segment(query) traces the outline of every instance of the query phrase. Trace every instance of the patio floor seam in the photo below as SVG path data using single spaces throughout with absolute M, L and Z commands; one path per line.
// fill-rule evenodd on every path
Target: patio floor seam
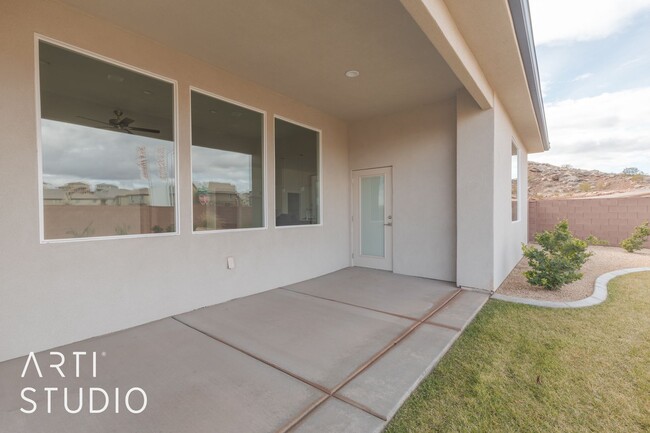
M 429 321 L 424 323 L 433 326 L 435 326 L 451 330 L 459 332 L 463 331 L 462 330 L 461 328 L 456 327 L 439 323 L 435 321 Z
M 437 312 L 443 308 L 457 296 L 462 290 L 458 289 L 456 292 L 442 303 L 434 307 L 401 334 L 385 346 L 346 378 L 332 390 L 330 396 L 364 411 L 386 422 L 389 420 L 385 417 L 371 412 L 357 402 L 348 398 L 334 395 L 350 382 L 370 367 L 394 347 L 414 332 L 417 328 L 423 324 Z M 305 419 L 327 399 L 325 399 L 318 404 L 313 406 L 313 408 L 278 431 L 278 433 L 284 433 L 289 431 Z
M 240 348 L 229 342 L 214 336 L 195 327 L 186 323 L 174 316 L 170 316 L 176 321 L 214 340 L 240 352 L 254 359 L 280 371 L 308 385 L 313 387 L 326 394 L 331 395 L 330 390 L 318 384 L 308 380 L 275 364 L 261 358 L 260 357 Z
M 324 300 L 338 303 L 350 306 L 364 309 L 369 310 L 375 312 L 386 314 L 396 317 L 417 322 L 419 319 L 417 318 L 403 315 L 373 308 L 360 305 L 339 300 L 320 296 L 309 293 L 305 293 L 284 287 L 280 287 L 278 288 L 284 290 L 301 295 L 308 296 Z M 447 298 L 443 298 L 443 301 L 438 304 L 433 306 L 432 309 L 436 308 L 438 305 L 443 306 L 449 302 L 452 298 L 456 296 L 459 292 L 454 292 Z
M 172 319 L 193 330 L 207 337 L 225 345 L 270 367 L 278 370 L 287 375 L 308 385 L 326 394 L 314 403 L 306 408 L 301 415 L 297 417 L 288 424 L 280 429 L 277 433 L 283 433 L 288 431 L 300 421 L 329 398 L 332 397 L 367 413 L 383 421 L 387 421 L 383 417 L 364 405 L 354 401 L 334 395 L 338 391 L 339 386 L 335 387 L 332 391 L 314 382 L 310 381 L 275 364 L 265 360 L 245 350 L 240 348 L 233 344 L 214 336 L 186 323 L 174 316 L 171 316 Z

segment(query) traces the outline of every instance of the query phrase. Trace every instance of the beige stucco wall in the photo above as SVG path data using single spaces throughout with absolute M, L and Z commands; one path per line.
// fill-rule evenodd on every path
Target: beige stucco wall
M 349 174 L 346 124 L 337 119 L 146 39 L 54 2 L 35 0 L 4 0 L 0 6 L 0 120 L 2 158 L 0 162 L 0 238 L 3 244 L 0 253 L 0 361 L 27 353 L 140 324 L 173 314 L 247 295 L 333 271 L 349 265 Z M 39 244 L 39 217 L 34 42 L 35 32 L 178 81 L 180 235 L 145 238 L 46 244 Z M 267 111 L 267 152 L 273 156 L 273 114 L 279 115 L 322 130 L 323 226 L 195 235 L 191 233 L 191 195 L 189 86 L 196 87 Z M 267 213 L 271 227 L 274 219 L 273 159 L 267 162 Z M 226 256 L 234 256 L 237 268 L 226 270 Z
M 421 107 L 414 110 L 355 123 L 350 126 L 349 140 L 350 146 L 350 169 L 359 169 L 392 166 L 393 190 L 393 271 L 398 273 L 451 281 L 456 281 L 456 203 L 455 98 L 437 104 Z
M 494 200 L 493 196 L 494 156 L 493 150 L 494 128 L 494 109 L 482 110 L 466 91 L 460 90 L 457 96 L 457 225 L 458 232 L 457 243 L 457 284 L 464 287 L 479 288 L 488 288 L 493 286 L 493 269 L 494 263 L 492 254 L 494 242 L 491 229 L 494 220 L 493 207 Z
M 520 204 L 520 213 L 518 222 L 511 221 L 511 142 L 515 142 L 520 150 L 520 184 L 522 203 L 526 203 L 527 179 L 527 152 L 508 115 L 496 96 L 494 109 L 481 110 L 466 91 L 459 91 L 457 99 L 457 110 L 458 210 L 458 229 L 457 282 L 460 286 L 490 290 L 497 288 L 521 258 L 521 243 L 526 243 L 527 219 L 528 212 L 525 205 Z
M 494 289 L 499 286 L 522 257 L 521 244 L 527 242 L 528 209 L 526 205 L 528 188 L 527 181 L 527 153 L 525 145 L 515 129 L 510 118 L 498 98 L 495 98 L 495 102 L 494 181 L 494 252 Z M 519 217 L 517 222 L 512 222 L 511 191 L 511 146 L 513 142 L 518 146 L 520 158 L 519 163 L 520 188 Z

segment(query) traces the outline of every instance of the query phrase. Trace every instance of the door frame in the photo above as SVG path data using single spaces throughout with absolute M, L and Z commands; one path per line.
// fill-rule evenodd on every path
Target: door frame
M 357 169 L 351 170 L 351 176 L 350 180 L 351 190 L 351 203 L 350 208 L 351 214 L 350 218 L 351 224 L 350 235 L 351 233 L 351 262 L 352 266 L 357 266 L 392 271 L 393 267 L 393 192 L 392 176 L 393 170 L 393 166 L 384 166 L 361 169 Z M 369 176 L 383 174 L 384 176 L 385 205 L 384 210 L 384 257 L 364 256 L 360 254 L 361 249 L 360 244 L 361 240 L 360 233 L 360 182 L 357 181 L 364 175 Z

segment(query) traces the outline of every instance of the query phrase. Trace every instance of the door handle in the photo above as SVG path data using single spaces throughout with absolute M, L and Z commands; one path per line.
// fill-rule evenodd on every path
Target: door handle
M 384 226 L 392 226 L 392 223 L 384 223 Z

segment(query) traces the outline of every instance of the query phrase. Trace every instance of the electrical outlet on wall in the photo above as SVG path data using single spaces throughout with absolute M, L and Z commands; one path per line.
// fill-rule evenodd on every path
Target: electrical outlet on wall
M 235 268 L 235 264 L 234 257 L 227 257 L 227 269 L 231 270 Z

